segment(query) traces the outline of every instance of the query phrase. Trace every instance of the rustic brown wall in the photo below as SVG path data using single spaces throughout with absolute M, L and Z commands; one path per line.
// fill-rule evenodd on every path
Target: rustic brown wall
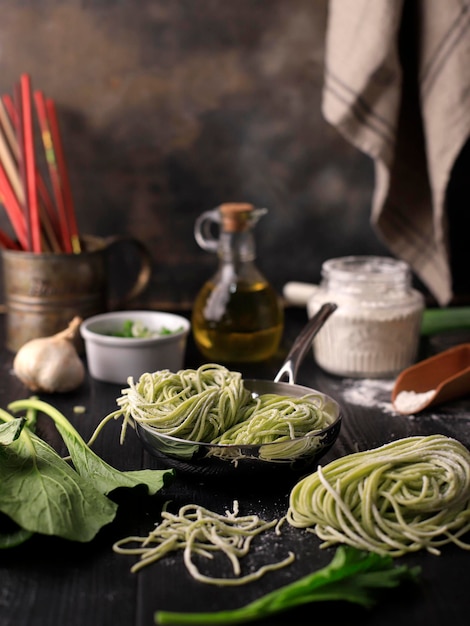
M 10 93 L 21 72 L 29 72 L 35 86 L 57 101 L 81 232 L 97 234 L 128 233 L 142 240 L 151 250 L 154 262 L 153 281 L 146 295 L 147 302 L 157 306 L 172 302 L 190 304 L 201 284 L 212 272 L 217 259 L 198 248 L 193 237 L 193 224 L 198 214 L 226 200 L 250 201 L 270 209 L 257 228 L 259 264 L 280 291 L 287 280 L 317 280 L 322 261 L 335 255 L 384 252 L 368 221 L 374 173 L 370 161 L 350 147 L 321 117 L 322 61 L 327 1 L 295 0 L 88 0 L 0 0 L 0 91 Z

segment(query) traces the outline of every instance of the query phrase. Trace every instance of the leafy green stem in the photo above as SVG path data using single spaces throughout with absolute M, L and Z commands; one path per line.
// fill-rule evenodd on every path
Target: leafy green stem
M 35 453 L 35 449 L 27 428 L 22 428 L 19 436 L 21 436 L 31 455 L 34 459 Z M 12 422 L 18 419 L 14 417 L 4 410 L 0 408 L 0 419 L 7 423 Z M 23 420 L 23 424 L 27 424 L 30 418 L 29 419 L 27 415 Z
M 8 406 L 9 410 L 15 413 L 25 409 L 31 415 L 30 411 L 37 411 L 42 412 L 49 416 L 60 430 L 62 433 L 62 429 L 69 433 L 78 441 L 84 445 L 87 445 L 78 432 L 64 415 L 57 409 L 51 405 L 34 397 L 26 399 L 11 402 Z
M 267 617 L 294 607 L 312 602 L 338 600 L 347 601 L 369 608 L 377 602 L 377 591 L 382 588 L 391 588 L 397 586 L 406 579 L 416 580 L 419 572 L 419 568 L 410 569 L 406 566 L 395 566 L 391 557 L 361 551 L 348 546 L 340 546 L 331 562 L 323 568 L 272 592 L 238 609 L 207 613 L 186 613 L 159 611 L 155 613 L 155 623 L 160 625 L 169 624 L 188 624 L 209 626 L 211 624 L 227 625 L 244 623 Z
M 172 470 L 148 470 L 120 471 L 108 464 L 91 449 L 64 415 L 51 405 L 36 398 L 11 402 L 8 408 L 14 412 L 26 410 L 26 417 L 16 418 L 0 408 L 0 421 L 5 423 L 1 425 L 0 440 L 2 447 L 0 457 L 0 511 L 19 527 L 30 533 L 53 535 L 76 541 L 90 541 L 100 529 L 114 519 L 118 505 L 106 496 L 119 487 L 131 488 L 141 485 L 146 486 L 148 494 L 154 494 L 162 487 L 166 477 L 172 474 Z M 45 413 L 53 420 L 69 451 L 73 467 L 49 445 L 34 433 L 30 426 L 34 426 L 37 412 Z M 15 546 L 25 537 L 9 533 L 9 537 L 4 538 L 4 545 Z
M 111 466 L 102 459 L 91 449 L 65 416 L 57 409 L 51 405 L 36 398 L 31 398 L 23 400 L 18 400 L 9 404 L 8 409 L 14 412 L 32 409 L 46 414 L 53 420 L 67 447 L 74 466 L 77 472 L 84 477 L 92 476 L 95 488 L 103 494 L 107 495 L 117 488 L 122 487 L 132 488 L 140 484 L 146 485 L 149 493 L 153 494 L 160 490 L 166 477 L 173 474 L 173 470 L 146 470 L 120 471 Z

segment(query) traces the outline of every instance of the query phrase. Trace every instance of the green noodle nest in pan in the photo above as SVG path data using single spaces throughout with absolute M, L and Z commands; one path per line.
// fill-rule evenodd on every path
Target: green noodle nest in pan
M 153 428 L 160 433 L 196 442 L 228 444 L 262 444 L 293 439 L 322 430 L 335 420 L 335 416 L 327 411 L 321 395 L 313 393 L 300 398 L 270 394 L 266 394 L 255 397 L 245 388 L 241 374 L 216 364 L 206 364 L 197 369 L 186 369 L 173 373 L 167 370 L 143 374 L 136 383 L 130 378 L 128 387 L 117 401 L 120 409 L 112 414 L 113 417 L 124 416 L 123 429 L 132 420 Z

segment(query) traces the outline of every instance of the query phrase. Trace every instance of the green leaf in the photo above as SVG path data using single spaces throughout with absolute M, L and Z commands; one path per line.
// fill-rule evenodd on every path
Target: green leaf
M 0 534 L 0 549 L 7 549 L 16 547 L 20 545 L 32 537 L 35 534 L 22 528 L 18 528 L 17 530 L 7 534 L 6 533 Z
M 138 485 L 146 486 L 149 494 L 153 495 L 162 488 L 166 479 L 174 474 L 173 470 L 149 470 L 119 471 L 100 458 L 86 443 L 63 414 L 46 402 L 35 399 L 13 401 L 8 408 L 14 412 L 29 409 L 34 409 L 46 414 L 53 420 L 67 447 L 71 458 L 76 469 L 79 474 L 92 480 L 94 487 L 101 493 L 105 495 L 120 487 L 132 488 Z
M 7 447 L 1 449 L 0 460 L 0 510 L 26 531 L 57 536 L 72 540 L 85 542 L 91 540 L 102 527 L 113 520 L 118 506 L 100 493 L 89 480 L 83 478 L 46 443 L 28 429 L 24 429 L 20 437 Z
M 16 524 L 8 517 L 0 513 L 0 549 L 7 549 L 15 547 L 23 543 L 33 536 L 33 533 L 20 527 Z
M 183 613 L 164 611 L 159 611 L 154 614 L 155 624 L 197 624 L 207 626 L 214 624 L 226 625 L 244 623 L 267 617 L 294 607 L 312 602 L 338 600 L 352 602 L 368 608 L 377 602 L 377 589 L 395 587 L 405 580 L 416 580 L 420 568 L 409 569 L 405 566 L 396 567 L 391 557 L 361 551 L 348 546 L 340 546 L 331 562 L 323 568 L 268 594 L 238 609 L 208 613 Z
M 19 437 L 22 430 L 27 421 L 26 418 L 19 418 L 0 425 L 0 444 L 5 446 L 9 445 Z
M 118 487 L 132 487 L 144 484 L 152 495 L 162 487 L 166 477 L 174 473 L 170 470 L 147 470 L 120 472 L 105 462 L 91 450 L 64 415 L 50 405 L 35 398 L 11 403 L 9 407 L 12 411 L 26 410 L 26 418 L 18 419 L 0 409 L 1 430 L 5 439 L 9 444 L 0 448 L 0 510 L 26 532 L 53 535 L 76 541 L 90 541 L 102 527 L 114 519 L 118 506 L 105 496 Z M 24 422 L 33 427 L 37 411 L 45 413 L 53 419 L 69 450 L 75 469 L 45 442 L 24 426 Z M 6 545 L 25 539 L 26 535 L 4 536 Z

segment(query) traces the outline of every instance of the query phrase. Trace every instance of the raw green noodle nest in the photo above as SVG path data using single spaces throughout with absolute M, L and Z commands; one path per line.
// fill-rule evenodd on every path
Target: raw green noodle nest
M 184 369 L 175 373 L 165 370 L 143 374 L 136 383 L 129 379 L 129 386 L 117 401 L 120 409 L 112 414 L 113 417 L 124 415 L 124 426 L 132 420 L 153 428 L 159 433 L 197 442 L 216 444 L 262 444 L 290 440 L 320 431 L 333 422 L 337 416 L 328 410 L 319 394 L 309 394 L 299 398 L 266 393 L 254 399 L 244 385 L 241 374 L 215 364 L 206 364 L 197 369 Z
M 397 556 L 423 549 L 439 555 L 439 547 L 451 542 L 465 549 L 470 549 L 470 544 L 459 539 L 470 530 L 470 453 L 465 446 L 456 440 L 442 435 L 403 438 L 375 449 L 349 455 L 335 460 L 299 481 L 291 491 L 287 520 L 295 527 L 311 528 L 323 542 L 323 547 L 343 542 L 357 548 Z

